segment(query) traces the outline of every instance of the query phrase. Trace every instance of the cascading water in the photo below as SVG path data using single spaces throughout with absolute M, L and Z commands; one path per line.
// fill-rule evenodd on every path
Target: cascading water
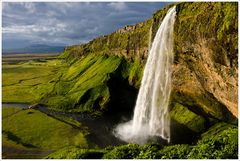
M 168 112 L 168 105 L 170 96 L 171 88 L 171 78 L 173 59 L 173 33 L 176 11 L 175 6 L 169 10 L 162 22 L 157 32 L 151 47 L 147 61 L 144 71 L 140 89 L 138 95 L 133 118 L 131 121 L 124 123 L 118 125 L 114 131 L 115 136 L 119 137 L 123 141 L 136 143 L 143 144 L 147 142 L 149 138 L 155 136 L 160 137 L 170 142 L 170 120 Z

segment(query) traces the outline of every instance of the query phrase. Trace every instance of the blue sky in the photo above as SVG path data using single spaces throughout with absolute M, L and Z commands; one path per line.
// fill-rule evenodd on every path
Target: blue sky
M 28 2 L 24 3 L 14 2 L 4 2 L 3 5 L 2 19 L 3 31 L 2 29 L 3 37 L 3 49 L 12 48 L 19 48 L 33 44 L 56 44 L 67 45 L 84 43 L 98 36 L 108 34 L 126 25 L 132 25 L 150 18 L 153 13 L 167 5 L 167 2 L 154 2 L 150 3 L 144 2 L 117 2 L 113 3 L 79 2 L 64 3 L 60 2 L 36 2 L 32 3 Z

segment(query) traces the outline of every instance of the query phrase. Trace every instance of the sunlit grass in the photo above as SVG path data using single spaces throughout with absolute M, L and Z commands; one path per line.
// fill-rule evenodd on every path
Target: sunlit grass
M 40 99 L 43 94 L 52 89 L 55 77 L 62 65 L 61 64 L 61 60 L 49 60 L 45 62 L 32 61 L 26 62 L 21 62 L 17 64 L 3 64 L 2 71 L 2 98 L 3 102 L 21 102 L 30 103 L 35 102 Z
M 16 113 L 22 111 L 22 108 L 10 107 L 9 108 L 5 107 L 6 108 L 2 108 L 2 117 L 3 119 Z
M 55 84 L 50 96 L 45 99 L 44 104 L 51 108 L 55 110 L 62 110 L 72 112 L 93 112 L 93 106 L 95 101 L 98 101 L 99 108 L 104 108 L 104 106 L 109 100 L 109 90 L 107 84 L 110 78 L 110 75 L 116 73 L 122 61 L 121 57 L 113 56 L 101 55 L 97 56 L 93 54 L 89 54 L 89 55 L 74 63 L 68 68 L 64 71 L 62 69 L 62 76 L 60 80 Z
M 70 125 L 57 120 L 42 113 L 36 110 L 32 109 L 22 110 L 19 113 L 19 109 L 15 108 L 3 107 L 3 117 L 2 124 L 3 134 L 4 132 L 3 139 L 3 145 L 14 146 L 20 147 L 23 145 L 30 145 L 24 147 L 36 148 L 44 150 L 52 150 L 61 148 L 67 146 L 72 145 L 79 146 L 84 148 L 88 147 L 87 141 L 85 137 L 85 133 L 80 129 L 74 128 Z M 5 117 L 8 115 L 10 117 Z

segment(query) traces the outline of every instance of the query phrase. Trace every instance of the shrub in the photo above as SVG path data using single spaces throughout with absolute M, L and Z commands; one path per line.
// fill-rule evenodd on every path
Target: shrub
M 102 157 L 105 159 L 131 159 L 135 158 L 139 155 L 140 149 L 139 145 L 135 144 L 126 144 L 128 145 L 124 145 L 116 147 L 112 150 L 107 153 Z
M 141 150 L 137 158 L 138 159 L 157 159 L 156 155 L 159 150 L 159 149 L 163 148 L 159 145 L 155 144 L 146 144 L 148 145 L 143 145 L 145 146 L 141 147 Z
M 187 158 L 187 154 L 191 151 L 192 147 L 190 145 L 184 144 L 181 144 L 177 145 L 167 146 L 165 147 L 156 154 L 156 158 L 161 159 L 185 159 Z
M 216 133 L 213 132 L 214 130 L 218 131 L 220 127 L 219 128 L 219 124 L 218 124 L 214 126 L 209 130 L 211 132 L 210 134 L 207 132 L 204 136 L 197 144 L 192 150 L 188 156 L 188 158 L 195 159 L 237 159 L 238 157 L 238 130 L 236 126 L 230 126 L 226 124 L 222 126 L 221 129 L 223 129 L 225 125 L 226 129 Z M 227 125 L 228 128 L 226 128 Z

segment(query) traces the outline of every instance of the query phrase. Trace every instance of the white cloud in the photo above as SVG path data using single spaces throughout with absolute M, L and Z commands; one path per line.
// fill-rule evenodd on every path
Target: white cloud
M 25 3 L 27 2 L 21 4 L 26 8 L 24 9 L 28 10 L 26 11 L 30 13 L 35 13 L 36 11 L 35 4 L 31 2 L 29 2 Z
M 82 42 L 86 42 L 101 35 L 105 35 L 110 33 L 125 25 L 134 24 L 145 20 L 151 16 L 153 12 L 162 7 L 165 3 L 136 3 L 118 2 L 112 3 L 74 2 L 70 3 L 54 2 L 34 2 L 32 3 L 4 2 L 2 14 L 3 16 L 2 23 L 3 21 L 3 42 L 4 44 L 12 42 L 16 42 L 21 43 L 20 39 L 24 39 L 25 42 L 30 42 L 42 41 L 43 43 L 47 43 L 57 42 L 65 44 L 77 44 Z
M 29 31 L 33 29 L 35 26 L 33 25 L 29 26 L 17 26 L 3 27 L 2 30 L 4 35 L 5 33 L 8 34 L 14 34 L 25 33 L 29 33 Z
M 109 6 L 115 9 L 115 10 L 119 10 L 120 11 L 124 10 L 128 8 L 125 2 L 111 2 L 113 3 L 109 3 L 108 6 Z

